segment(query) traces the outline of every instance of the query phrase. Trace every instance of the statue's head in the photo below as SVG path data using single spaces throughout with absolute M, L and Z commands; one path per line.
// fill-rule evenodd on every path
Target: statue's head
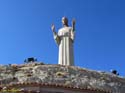
M 62 17 L 62 24 L 68 26 L 68 18 L 66 17 Z

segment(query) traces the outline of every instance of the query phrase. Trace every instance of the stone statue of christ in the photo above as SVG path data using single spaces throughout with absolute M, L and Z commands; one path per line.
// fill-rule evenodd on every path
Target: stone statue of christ
M 72 23 L 72 27 L 69 27 L 68 24 L 68 19 L 65 17 L 63 17 L 62 20 L 63 27 L 60 29 L 59 29 L 58 33 L 56 33 L 54 24 L 52 24 L 51 28 L 53 33 L 54 39 L 59 47 L 59 53 L 58 64 L 63 65 L 68 65 L 73 66 L 74 64 L 74 60 L 73 45 L 74 40 L 75 32 L 74 34 L 75 28 L 75 21 L 73 18 Z

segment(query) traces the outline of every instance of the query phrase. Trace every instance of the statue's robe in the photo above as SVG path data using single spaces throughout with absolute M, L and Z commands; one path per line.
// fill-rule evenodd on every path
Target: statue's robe
M 74 64 L 74 57 L 73 48 L 74 36 L 74 32 L 72 28 L 73 27 L 64 27 L 60 29 L 59 28 L 58 35 L 55 31 L 54 34 L 54 38 L 56 42 L 59 47 L 59 53 L 58 64 L 64 65 L 68 65 L 73 66 Z

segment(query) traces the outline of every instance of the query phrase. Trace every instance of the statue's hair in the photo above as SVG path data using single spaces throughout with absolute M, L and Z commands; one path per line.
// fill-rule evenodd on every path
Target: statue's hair
M 62 16 L 62 19 L 66 19 L 68 23 L 68 19 L 65 15 L 63 18 Z

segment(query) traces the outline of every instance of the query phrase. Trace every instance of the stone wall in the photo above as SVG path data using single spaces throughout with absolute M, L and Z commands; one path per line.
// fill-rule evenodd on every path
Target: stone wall
M 16 67 L 7 67 L 1 66 L 0 69 L 0 84 L 1 84 L 5 86 L 11 84 L 13 84 L 23 82 L 37 82 L 42 83 L 57 84 L 67 86 L 71 86 L 74 88 L 79 88 L 94 89 L 108 91 L 112 91 L 112 93 L 124 93 L 125 89 L 125 78 L 120 77 L 111 73 L 107 73 L 103 72 L 90 70 L 82 68 L 71 66 L 53 65 L 42 65 L 34 63 L 32 64 L 28 64 Z

